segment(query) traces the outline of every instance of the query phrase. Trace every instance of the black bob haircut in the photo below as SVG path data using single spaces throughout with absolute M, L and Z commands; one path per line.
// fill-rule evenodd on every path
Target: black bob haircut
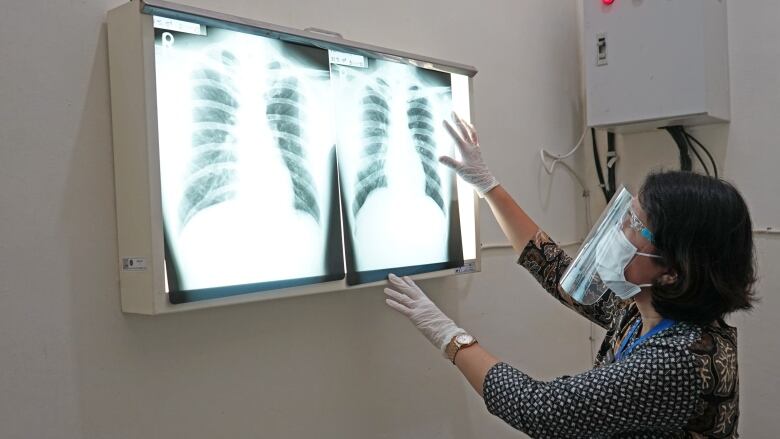
M 649 225 L 655 236 L 655 245 L 665 265 L 677 276 L 672 284 L 654 283 L 652 290 L 652 302 L 655 309 L 662 317 L 699 324 L 707 324 L 735 311 L 752 309 L 755 299 L 754 285 L 757 279 L 756 274 L 752 224 L 746 203 L 735 187 L 723 180 L 690 172 L 667 171 L 650 173 L 639 192 L 639 202 L 647 214 Z

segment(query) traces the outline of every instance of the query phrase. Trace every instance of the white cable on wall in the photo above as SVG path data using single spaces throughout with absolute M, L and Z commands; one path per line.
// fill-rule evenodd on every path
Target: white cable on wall
M 588 198 L 589 196 L 589 189 L 585 184 L 583 178 L 567 164 L 562 161 L 575 154 L 582 145 L 589 128 L 587 125 L 579 139 L 569 152 L 562 154 L 554 154 L 543 148 L 540 151 L 540 156 L 543 168 L 548 175 L 552 175 L 554 172 L 557 165 L 563 166 L 575 179 L 582 188 L 583 190 L 583 197 Z M 548 163 L 547 158 L 552 158 L 553 160 Z
M 584 143 L 589 127 L 585 125 L 580 137 L 573 147 L 567 153 L 561 154 L 555 154 L 550 152 L 543 147 L 540 151 L 540 155 L 542 166 L 547 174 L 551 175 L 554 173 L 556 166 L 560 164 L 577 182 L 583 190 L 582 194 L 585 204 L 585 212 L 586 230 L 589 231 L 592 226 L 591 222 L 590 201 L 590 191 L 583 178 L 569 165 L 562 161 L 574 155 Z M 564 247 L 581 244 L 582 240 L 564 245 L 559 246 Z M 553 159 L 549 163 L 547 159 Z
M 574 146 L 568 153 L 560 155 L 554 154 L 544 149 L 540 150 L 540 154 L 543 165 L 548 174 L 552 174 L 554 170 L 555 166 L 563 160 L 573 155 L 581 146 L 584 142 L 585 137 L 588 131 L 589 127 L 586 126 L 581 136 L 577 142 Z M 546 157 L 553 158 L 552 164 L 548 166 L 546 161 Z

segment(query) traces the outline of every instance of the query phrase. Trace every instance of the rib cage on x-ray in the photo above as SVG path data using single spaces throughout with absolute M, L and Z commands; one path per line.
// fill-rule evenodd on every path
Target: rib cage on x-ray
M 392 93 L 390 86 L 384 79 L 377 77 L 374 81 L 365 87 L 365 94 L 362 100 L 362 122 L 363 163 L 357 175 L 354 200 L 352 205 L 353 215 L 357 215 L 370 194 L 376 189 L 388 186 L 385 164 L 388 151 L 388 144 L 396 144 L 389 140 L 390 125 L 396 122 L 392 120 L 390 107 L 394 98 L 402 98 L 404 94 Z M 438 161 L 433 112 L 429 96 L 430 92 L 417 85 L 412 85 L 398 91 L 409 93 L 406 97 L 406 124 L 410 140 L 420 160 L 425 178 L 425 194 L 433 200 L 443 212 L 446 212 Z
M 300 105 L 306 101 L 299 85 L 299 80 L 290 72 L 288 67 L 278 61 L 274 61 L 268 65 L 271 76 L 270 90 L 267 94 L 266 116 L 277 146 L 280 151 L 284 162 L 290 173 L 290 177 L 294 195 L 294 209 L 310 214 L 319 224 L 320 218 L 320 210 L 317 199 L 316 187 L 309 171 L 305 151 L 303 147 L 303 125 L 302 120 L 305 116 Z
M 239 107 L 236 89 L 232 78 L 237 62 L 236 57 L 228 50 L 215 50 L 206 58 L 205 65 L 195 70 L 192 74 L 193 87 L 192 92 L 194 104 L 193 111 L 192 154 L 186 179 L 184 192 L 179 208 L 179 217 L 182 224 L 186 224 L 193 215 L 206 208 L 234 197 L 236 193 L 235 182 L 237 168 L 236 138 L 234 132 L 236 121 L 236 112 Z
M 363 128 L 363 157 L 365 162 L 357 176 L 356 191 L 353 207 L 353 215 L 356 215 L 372 191 L 381 187 L 387 187 L 387 179 L 384 169 L 388 143 L 388 129 L 390 121 L 390 114 L 388 102 L 388 84 L 380 78 L 376 78 L 375 84 L 366 86 L 365 90 L 366 94 L 362 100 L 363 108 L 362 118 Z
M 444 202 L 442 198 L 442 188 L 441 179 L 437 171 L 439 164 L 436 155 L 436 142 L 434 136 L 433 116 L 428 98 L 423 94 L 418 86 L 414 85 L 409 88 L 410 97 L 407 111 L 408 125 L 416 151 L 419 155 L 425 176 L 425 193 L 444 211 Z

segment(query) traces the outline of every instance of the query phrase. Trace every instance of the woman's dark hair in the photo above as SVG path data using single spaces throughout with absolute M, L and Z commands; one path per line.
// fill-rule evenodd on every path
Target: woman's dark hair
M 667 318 L 705 325 L 734 311 L 751 309 L 755 300 L 753 286 L 756 280 L 752 224 L 746 203 L 734 186 L 720 179 L 689 172 L 667 171 L 652 173 L 646 178 L 639 195 L 639 200 L 648 217 L 648 227 L 653 231 L 658 252 L 663 258 L 663 263 L 677 275 L 674 283 L 663 285 L 657 281 L 652 288 L 652 301 L 657 312 Z

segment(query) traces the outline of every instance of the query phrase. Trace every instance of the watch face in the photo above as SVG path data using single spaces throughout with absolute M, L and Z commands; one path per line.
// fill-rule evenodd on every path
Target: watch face
M 456 341 L 459 345 L 463 345 L 471 343 L 473 341 L 473 337 L 467 334 L 463 334 L 456 337 Z

